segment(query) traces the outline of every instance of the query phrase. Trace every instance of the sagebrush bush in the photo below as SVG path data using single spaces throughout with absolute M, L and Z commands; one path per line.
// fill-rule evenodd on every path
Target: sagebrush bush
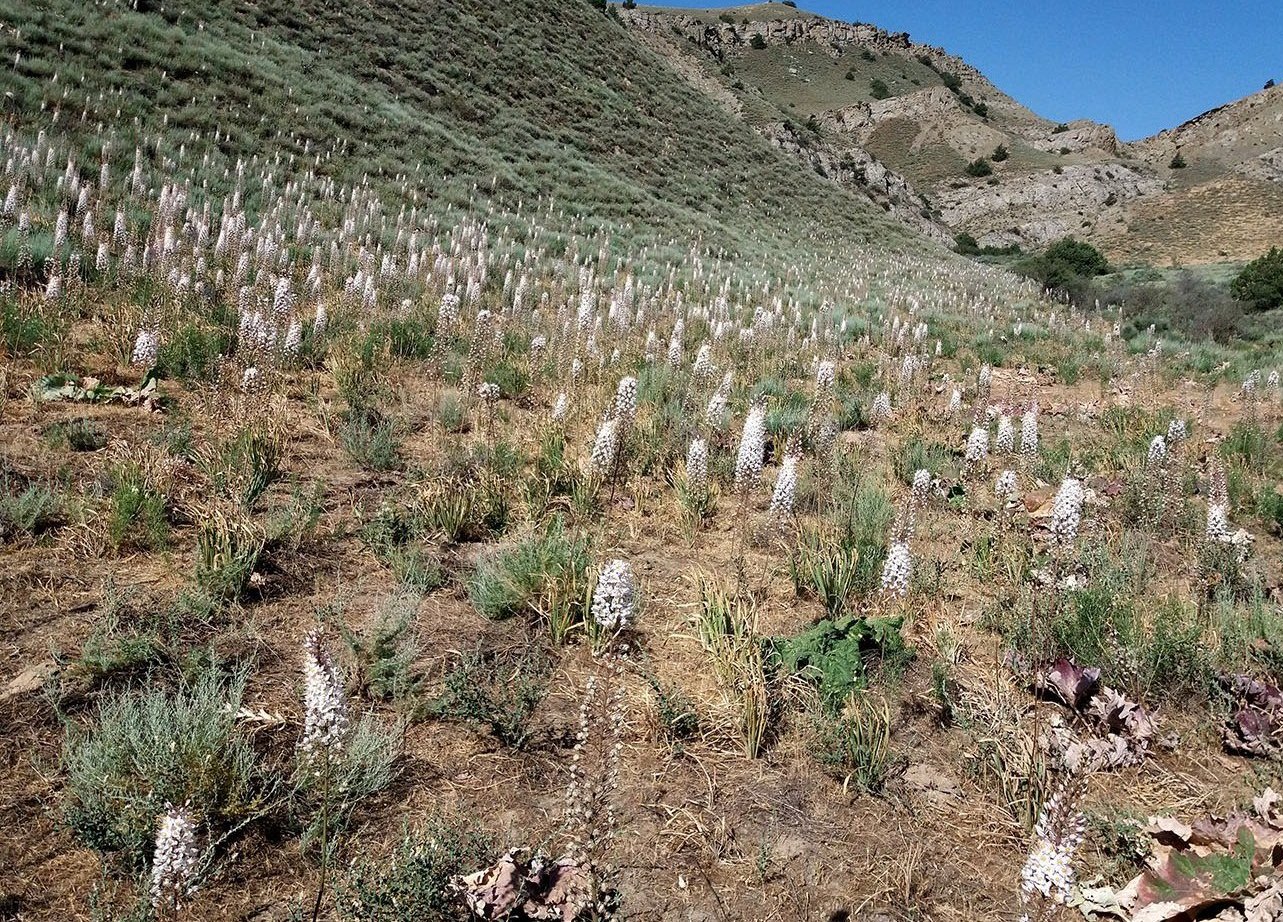
M 92 419 L 82 417 L 54 424 L 46 430 L 46 436 L 55 444 L 64 444 L 72 450 L 78 452 L 91 452 L 100 450 L 106 446 L 107 438 L 101 427 Z
M 14 495 L 6 491 L 0 497 L 0 540 L 9 541 L 21 534 L 33 539 L 54 527 L 60 521 L 62 505 L 57 494 L 45 485 L 32 483 Z M 3 487 L 8 488 L 7 476 Z
M 209 828 L 225 833 L 262 812 L 270 801 L 272 786 L 247 740 L 236 727 L 236 715 L 246 683 L 243 673 L 225 679 L 209 670 L 173 692 L 158 688 L 118 693 L 103 703 L 87 726 L 69 726 L 62 754 L 67 773 L 64 815 L 75 834 L 88 846 L 104 853 L 117 853 L 129 868 L 142 869 L 150 858 L 158 816 L 164 812 L 167 804 L 190 804 Z
M 546 653 L 535 644 L 526 648 L 465 654 L 446 676 L 444 691 L 432 706 L 433 712 L 441 717 L 487 726 L 499 742 L 514 749 L 522 749 L 529 741 L 534 731 L 532 720 L 535 711 L 547 693 L 552 665 Z
M 391 853 L 382 860 L 364 855 L 356 859 L 337 889 L 336 905 L 341 918 L 353 922 L 456 922 L 464 916 L 460 897 L 450 884 L 453 878 L 486 866 L 497 856 L 498 843 L 469 819 L 433 814 L 419 828 L 404 828 Z
M 403 434 L 399 422 L 370 408 L 348 410 L 345 414 L 339 433 L 340 442 L 348 455 L 362 467 L 368 470 L 381 472 L 399 469 L 403 465 L 402 452 Z

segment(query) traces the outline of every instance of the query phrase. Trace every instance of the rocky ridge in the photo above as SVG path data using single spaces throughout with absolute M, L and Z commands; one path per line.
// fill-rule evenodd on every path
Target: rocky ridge
M 751 122 L 761 135 L 833 181 L 858 188 L 902 222 L 942 242 L 963 230 L 987 245 L 1035 248 L 1070 234 L 1094 240 L 1123 258 L 1139 254 L 1158 260 L 1192 262 L 1253 258 L 1261 235 L 1210 233 L 1223 223 L 1216 215 L 1200 215 L 1196 206 L 1217 201 L 1224 195 L 1190 194 L 1208 182 L 1220 189 L 1233 176 L 1237 218 L 1273 228 L 1268 210 L 1283 184 L 1283 87 L 1272 88 L 1211 111 L 1142 142 L 1122 143 L 1110 126 L 1083 119 L 1058 125 L 1033 113 L 992 84 L 980 71 L 944 50 L 865 23 L 842 23 L 773 3 L 702 12 L 637 8 L 620 12 L 633 35 L 667 57 L 691 81 L 714 94 L 728 111 L 746 119 L 740 99 L 755 95 L 791 116 L 794 103 L 786 101 L 789 85 L 807 81 L 790 66 L 760 85 L 745 85 L 740 73 L 758 49 L 775 47 L 842 60 L 897 60 L 929 66 L 943 81 L 916 89 L 907 86 L 888 98 L 821 106 L 810 114 L 810 131 L 800 130 L 790 118 L 760 118 Z M 1162 239 L 1132 240 L 1128 235 L 1150 235 L 1157 215 L 1172 212 L 1207 223 L 1209 233 L 1163 234 Z M 1002 146 L 1011 152 L 1010 160 L 990 163 L 991 175 L 972 178 L 961 168 Z M 1191 167 L 1184 172 L 1169 165 L 1178 150 Z M 889 134 L 896 143 L 878 143 Z

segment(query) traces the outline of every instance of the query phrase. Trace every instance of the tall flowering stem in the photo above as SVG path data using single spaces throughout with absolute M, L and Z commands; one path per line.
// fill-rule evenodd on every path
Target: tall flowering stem
M 623 745 L 625 689 L 622 679 L 628 652 L 627 644 L 603 654 L 599 659 L 602 674 L 591 676 L 587 682 L 579 716 L 579 726 L 571 762 L 565 805 L 565 824 L 570 837 L 566 857 L 584 871 L 589 892 L 585 894 L 594 918 L 613 918 L 614 894 L 610 884 L 615 872 L 608 859 L 617 824 L 614 795 L 619 783 L 619 768 Z
M 1073 858 L 1084 837 L 1085 818 L 1078 806 L 1086 788 L 1086 778 L 1068 777 L 1044 806 L 1034 829 L 1034 837 L 1029 854 L 1021 870 L 1021 902 L 1024 909 L 1021 922 L 1046 922 L 1069 900 L 1075 885 L 1076 875 L 1073 865 Z
M 313 922 L 319 918 L 327 881 L 331 848 L 330 838 L 331 780 L 334 757 L 341 751 L 349 728 L 349 713 L 342 675 L 325 645 L 320 630 L 314 630 L 305 638 L 303 655 L 305 726 L 299 745 L 300 755 L 307 771 L 316 775 L 321 785 L 321 875 L 312 914 Z
M 760 398 L 753 402 L 749 409 L 742 432 L 734 470 L 734 486 L 740 498 L 740 514 L 737 543 L 736 563 L 737 571 L 742 577 L 744 561 L 743 556 L 748 526 L 748 512 L 750 492 L 760 481 L 763 464 L 766 434 L 766 411 L 764 399 Z

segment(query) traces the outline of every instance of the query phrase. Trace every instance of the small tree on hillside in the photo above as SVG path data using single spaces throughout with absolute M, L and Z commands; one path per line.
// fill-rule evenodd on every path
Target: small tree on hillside
M 1181 169 L 1186 168 L 1187 164 L 1181 152 L 1178 150 L 1172 159 L 1169 165 L 1171 169 Z
M 964 255 L 978 255 L 980 251 L 979 243 L 974 236 L 965 231 L 955 234 L 955 248 L 958 253 Z
M 968 164 L 965 170 L 966 174 L 973 177 L 986 177 L 991 175 L 993 171 L 992 167 L 988 161 L 982 157 Z
M 1237 300 L 1251 303 L 1255 310 L 1266 310 L 1283 306 L 1283 249 L 1274 246 L 1269 252 L 1247 264 L 1231 284 L 1231 291 Z
M 995 149 L 989 158 L 994 162 L 1003 162 L 1009 158 L 1009 149 L 1004 145 L 1000 144 Z
M 1100 251 L 1089 243 L 1071 238 L 1064 238 L 1052 244 L 1045 252 L 1046 259 L 1053 263 L 1059 263 L 1080 276 L 1091 277 L 1108 273 L 1110 269 L 1107 259 Z

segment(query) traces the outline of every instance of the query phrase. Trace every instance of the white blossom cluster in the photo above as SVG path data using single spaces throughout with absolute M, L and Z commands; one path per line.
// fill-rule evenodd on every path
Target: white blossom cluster
M 1039 438 L 1038 427 L 1038 406 L 1035 402 L 1022 416 L 1020 436 L 1020 454 L 1028 459 L 1033 459 L 1037 455 Z
M 932 476 L 930 471 L 924 468 L 915 471 L 911 485 L 911 492 L 912 498 L 915 504 L 919 504 L 924 501 L 931 487 L 932 481 Z
M 1007 469 L 998 474 L 995 484 L 995 494 L 997 498 L 1009 507 L 1014 505 L 1019 499 L 1019 490 L 1015 470 Z
M 1005 455 L 1013 453 L 1015 448 L 1015 435 L 1013 422 L 1010 416 L 1004 413 L 999 416 L 995 441 L 995 451 L 999 454 Z
M 705 439 L 696 437 L 691 440 L 686 457 L 686 475 L 688 488 L 697 493 L 704 493 L 708 487 L 708 454 L 707 443 Z
M 765 406 L 761 403 L 755 403 L 748 412 L 741 435 L 734 472 L 736 490 L 742 492 L 750 489 L 757 484 L 761 474 L 766 434 L 765 419 L 766 413 Z
M 303 336 L 303 328 L 302 321 L 297 317 L 293 317 L 289 323 L 283 343 L 283 351 L 290 356 L 296 356 L 301 349 Z
M 160 340 L 158 331 L 154 329 L 140 329 L 136 338 L 131 359 L 132 364 L 145 368 L 150 368 L 156 365 L 158 359 Z
M 153 909 L 159 912 L 162 908 L 171 909 L 179 907 L 183 898 L 194 891 L 193 878 L 199 856 L 194 825 L 186 809 L 169 806 L 160 823 L 156 838 L 150 886 L 150 896 Z
M 265 385 L 265 381 L 259 368 L 251 365 L 243 370 L 241 382 L 241 389 L 244 393 L 251 394 L 260 392 Z
M 630 429 L 634 422 L 636 417 L 638 402 L 638 382 L 636 378 L 631 376 L 626 376 L 618 382 L 615 401 L 615 414 L 624 429 Z
M 1229 525 L 1227 504 L 1217 502 L 1209 502 L 1207 507 L 1206 528 L 1205 533 L 1208 541 L 1226 541 L 1231 533 Z
M 1026 899 L 1038 895 L 1060 905 L 1070 898 L 1076 877 L 1072 859 L 1083 839 L 1085 818 L 1069 801 L 1067 790 L 1062 788 L 1047 802 L 1034 829 L 1035 840 L 1021 872 L 1021 888 Z
M 728 394 L 720 388 L 710 396 L 705 411 L 705 421 L 711 428 L 721 429 L 725 422 L 728 400 Z
M 989 450 L 989 434 L 987 428 L 978 425 L 973 427 L 967 439 L 964 451 L 964 461 L 969 464 L 980 464 L 987 458 Z
M 770 511 L 774 516 L 785 517 L 791 515 L 795 500 L 798 475 L 797 471 L 798 459 L 796 455 L 790 454 L 783 459 L 775 484 L 770 505 Z
M 694 377 L 697 382 L 704 382 L 710 380 L 717 370 L 712 361 L 711 350 L 711 343 L 703 342 L 697 351 L 692 371 Z
M 478 397 L 485 403 L 490 404 L 498 401 L 500 394 L 500 390 L 498 385 L 492 382 L 484 382 L 478 385 L 477 392 Z
M 309 633 L 305 640 L 303 661 L 305 726 L 299 746 L 306 757 L 313 758 L 342 747 L 349 725 L 348 705 L 342 675 L 326 647 L 319 629 Z
M 610 416 L 602 420 L 599 426 L 590 457 L 590 466 L 594 473 L 603 476 L 607 475 L 612 471 L 618 451 L 619 417 Z
M 903 596 L 908 592 L 912 570 L 912 558 L 907 541 L 897 540 L 891 543 L 885 560 L 881 578 L 881 591 L 898 596 Z
M 560 421 L 564 419 L 569 407 L 569 400 L 568 395 L 564 392 L 560 392 L 555 400 L 550 414 L 553 421 Z
M 881 391 L 873 402 L 870 413 L 870 421 L 876 424 L 882 423 L 887 421 L 891 418 L 892 412 L 892 406 L 890 396 L 886 391 Z
M 459 317 L 460 299 L 458 295 L 453 292 L 447 292 L 442 297 L 438 310 L 437 331 L 443 333 L 451 331 L 457 325 Z
M 1250 399 L 1256 396 L 1261 380 L 1261 373 L 1259 369 L 1254 369 L 1245 377 L 1242 383 L 1241 389 L 1243 396 Z
M 1227 541 L 1230 534 L 1228 519 L 1229 499 L 1225 470 L 1217 460 L 1213 458 L 1210 465 L 1209 476 L 1206 535 L 1207 539 L 1213 541 Z
M 1147 465 L 1152 468 L 1160 467 L 1166 460 L 1168 452 L 1167 440 L 1161 435 L 1156 435 L 1150 440 L 1147 456 Z
M 1057 492 L 1052 505 L 1050 525 L 1053 537 L 1060 544 L 1071 544 L 1076 539 L 1081 519 L 1081 512 L 1085 494 L 1082 484 L 1078 479 L 1066 476 Z
M 835 385 L 836 371 L 834 362 L 830 360 L 824 360 L 818 363 L 816 371 L 816 403 L 819 404 L 829 399 Z
M 609 561 L 601 568 L 591 602 L 591 614 L 596 624 L 606 630 L 615 631 L 630 627 L 635 622 L 637 601 L 633 570 L 626 560 L 616 558 Z

